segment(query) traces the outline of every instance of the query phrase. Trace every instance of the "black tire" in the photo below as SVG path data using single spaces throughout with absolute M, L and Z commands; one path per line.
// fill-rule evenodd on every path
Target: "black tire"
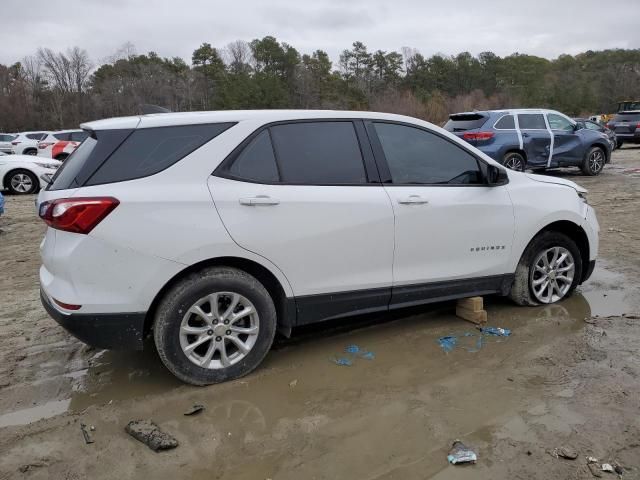
M 569 289 L 561 299 L 569 297 L 573 292 L 580 282 L 583 270 L 582 259 L 580 252 L 575 242 L 566 235 L 559 232 L 547 231 L 539 234 L 528 245 L 520 260 L 516 269 L 514 282 L 511 289 L 509 296 L 516 304 L 526 306 L 534 306 L 542 304 L 535 296 L 532 283 L 533 277 L 531 273 L 534 266 L 534 262 L 539 254 L 550 248 L 556 247 L 563 247 L 571 253 L 575 267 L 574 275 L 572 283 Z
M 39 181 L 36 175 L 29 170 L 21 169 L 17 169 L 8 173 L 5 178 L 5 185 L 9 192 L 16 195 L 32 194 L 37 192 L 40 187 Z M 30 187 L 28 190 L 24 190 L 20 185 L 25 185 L 25 182 L 18 182 L 20 178 L 24 179 L 25 175 L 30 182 Z
M 594 176 L 599 175 L 602 171 L 606 162 L 606 154 L 602 148 L 597 146 L 594 146 L 589 149 L 586 154 L 581 167 L 581 171 L 586 175 L 590 176 Z
M 523 155 L 517 152 L 508 152 L 504 155 L 502 164 L 506 167 L 513 170 L 518 171 L 524 171 L 526 167 L 526 161 Z
M 154 326 L 154 340 L 159 355 L 163 363 L 176 377 L 187 383 L 200 386 L 232 380 L 243 376 L 254 370 L 262 361 L 270 349 L 275 335 L 277 319 L 274 303 L 264 286 L 252 276 L 241 270 L 228 267 L 212 267 L 191 274 L 172 287 L 163 297 L 156 310 Z M 253 305 L 258 314 L 259 328 L 255 343 L 243 359 L 229 366 L 215 369 L 204 368 L 192 362 L 182 348 L 180 341 L 180 326 L 186 311 L 199 300 L 215 292 L 234 292 L 248 299 Z
M 28 149 L 23 152 L 24 155 L 28 155 L 35 156 L 37 155 L 37 149 L 33 148 L 35 149 Z
M 69 154 L 65 153 L 60 153 L 62 154 L 58 154 L 55 158 L 55 160 L 59 160 L 59 161 L 63 162 L 68 158 Z
M 618 149 L 621 148 L 624 143 L 623 141 L 619 140 L 617 140 L 616 145 Z

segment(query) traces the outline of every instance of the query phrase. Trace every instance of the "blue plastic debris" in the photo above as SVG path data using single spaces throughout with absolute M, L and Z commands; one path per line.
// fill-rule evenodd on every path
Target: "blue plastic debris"
M 360 350 L 359 346 L 354 344 L 350 345 L 349 345 L 345 348 L 345 352 L 354 354 L 359 352 Z
M 350 359 L 343 357 L 339 357 L 341 358 L 333 358 L 332 360 L 336 365 L 341 366 L 352 366 L 352 362 Z
M 372 352 L 365 352 L 361 354 L 361 358 L 367 359 L 368 360 L 372 360 L 375 358 L 375 354 Z
M 443 350 L 447 353 L 451 352 L 454 348 L 457 343 L 457 338 L 454 336 L 445 336 L 440 338 L 439 337 L 438 342 Z
M 510 336 L 511 332 L 509 329 L 502 328 L 496 327 L 483 327 L 479 329 L 482 333 L 495 336 L 499 336 L 506 337 Z

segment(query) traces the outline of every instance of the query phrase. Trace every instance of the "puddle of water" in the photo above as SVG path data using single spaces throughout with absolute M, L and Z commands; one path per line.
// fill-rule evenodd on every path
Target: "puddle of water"
M 64 413 L 68 410 L 71 400 L 69 399 L 65 399 L 63 400 L 52 401 L 44 404 L 0 415 L 0 427 L 3 427 L 19 425 L 24 425 L 35 422 L 39 420 L 52 417 Z

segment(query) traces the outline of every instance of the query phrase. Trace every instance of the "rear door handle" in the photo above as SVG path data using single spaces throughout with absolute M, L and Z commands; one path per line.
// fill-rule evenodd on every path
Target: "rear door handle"
M 263 205 L 267 206 L 272 205 L 277 205 L 281 202 L 279 200 L 265 195 L 257 195 L 257 196 L 246 198 L 240 198 L 238 202 L 242 205 L 251 206 Z
M 409 196 L 404 198 L 398 199 L 398 203 L 401 204 L 428 204 L 428 200 L 427 200 L 422 197 L 418 195 L 411 195 Z

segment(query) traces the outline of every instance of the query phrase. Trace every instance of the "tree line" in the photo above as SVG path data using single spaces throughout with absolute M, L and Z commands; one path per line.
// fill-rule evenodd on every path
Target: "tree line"
M 441 124 L 453 112 L 494 108 L 537 107 L 553 108 L 569 115 L 582 115 L 613 112 L 619 100 L 640 98 L 640 49 L 621 49 L 587 52 L 576 55 L 562 55 L 553 60 L 517 53 L 503 57 L 487 51 L 475 56 L 467 52 L 451 56 L 440 54 L 425 57 L 417 50 L 405 47 L 398 51 L 369 51 L 362 42 L 355 42 L 341 53 L 335 64 L 324 50 L 302 54 L 294 47 L 271 36 L 249 42 L 238 40 L 219 49 L 206 42 L 194 51 L 189 63 L 180 57 L 164 58 L 153 52 L 137 54 L 132 44 L 126 44 L 108 59 L 95 65 L 86 50 L 76 47 L 60 53 L 44 48 L 12 65 L 0 65 L 0 130 L 7 132 L 40 129 L 75 128 L 82 122 L 101 118 L 141 113 L 141 104 L 154 104 L 176 111 L 276 108 L 305 108 L 370 110 L 406 114 Z

